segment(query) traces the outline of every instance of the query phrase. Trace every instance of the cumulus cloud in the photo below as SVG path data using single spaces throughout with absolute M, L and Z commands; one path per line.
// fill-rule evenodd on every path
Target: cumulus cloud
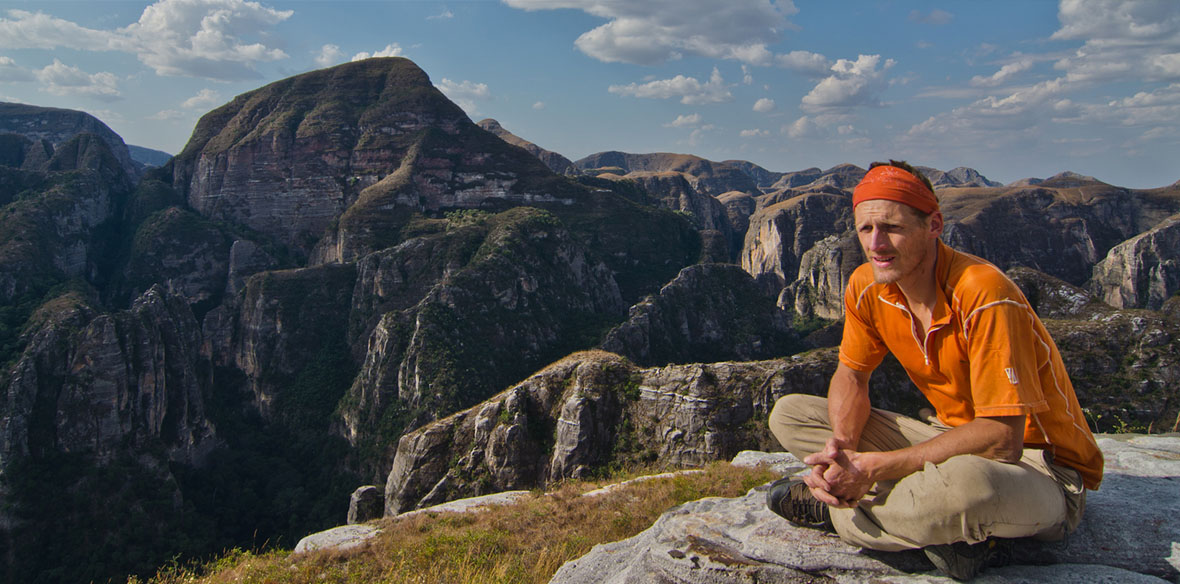
M 205 88 L 199 91 L 198 94 L 182 102 L 181 106 L 186 109 L 192 109 L 205 108 L 216 105 L 222 101 L 220 95 L 217 91 Z
M 828 74 L 834 64 L 828 58 L 820 54 L 807 51 L 797 50 L 786 54 L 776 55 L 775 60 L 778 66 L 814 77 L 821 77 Z
M 774 100 L 769 98 L 762 98 L 756 101 L 752 109 L 757 112 L 762 113 L 766 113 L 774 110 L 776 105 Z
M 882 62 L 880 55 L 859 55 L 855 61 L 840 59 L 831 68 L 831 74 L 818 83 L 802 100 L 802 107 L 805 111 L 818 112 L 827 110 L 879 105 L 879 95 L 888 85 L 884 73 L 896 63 L 891 58 Z
M 1016 75 L 1032 68 L 1035 62 L 1030 58 L 1023 58 L 1013 62 L 1003 65 L 997 72 L 990 76 L 974 76 L 969 83 L 972 87 L 995 87 L 1003 84 L 1007 82 Z
M 545 102 L 541 101 L 537 101 L 532 105 L 532 109 L 538 111 L 543 110 L 547 107 L 546 106 Z
M 321 47 L 319 54 L 315 58 L 316 64 L 322 67 L 328 67 L 343 62 L 346 55 L 342 49 L 338 45 L 332 44 L 326 44 Z
M 714 68 L 709 81 L 703 83 L 693 77 L 678 75 L 672 79 L 656 80 L 641 84 L 634 83 L 623 86 L 617 85 L 611 86 L 607 89 L 611 94 L 654 99 L 668 99 L 679 98 L 681 103 L 687 105 L 696 105 L 727 102 L 733 99 L 732 94 L 724 82 L 718 69 Z
M 525 10 L 576 9 L 609 21 L 582 34 L 574 43 L 582 52 L 601 61 L 651 65 L 692 55 L 723 59 L 732 59 L 751 64 L 766 64 L 773 58 L 766 46 L 780 40 L 780 31 L 794 27 L 786 18 L 798 12 L 791 0 L 730 0 L 726 2 L 711 0 L 654 0 L 642 2 L 629 2 L 617 0 L 503 0 L 508 6 Z
M 160 75 L 199 77 L 220 80 L 257 79 L 256 63 L 285 59 L 287 55 L 281 49 L 270 47 L 260 41 L 267 30 L 289 18 L 294 11 L 278 11 L 247 0 L 160 0 L 145 8 L 138 21 L 114 30 L 91 29 L 66 20 L 44 14 L 18 10 L 7 11 L 7 18 L 0 19 L 0 48 L 37 49 L 55 49 L 62 48 L 95 51 L 117 51 L 136 55 L 139 60 Z
M 754 80 L 752 73 L 750 71 L 749 66 L 743 64 L 741 67 L 743 75 L 743 84 L 747 85 L 751 85 Z
M 0 56 L 0 82 L 16 82 L 33 81 L 35 78 L 32 72 L 17 65 L 14 60 L 9 57 L 4 56 Z
M 694 113 L 689 115 L 679 115 L 675 120 L 663 125 L 666 127 L 696 127 L 701 123 L 702 117 L 698 114 Z
M 108 72 L 89 74 L 76 67 L 63 64 L 60 60 L 55 59 L 53 64 L 35 72 L 36 79 L 43 84 L 42 90 L 55 95 L 85 95 L 105 100 L 112 100 L 120 97 L 116 77 Z
M 492 98 L 487 84 L 468 81 L 456 82 L 444 77 L 437 85 L 438 89 L 452 101 L 461 107 L 470 117 L 479 114 L 478 102 L 486 101 Z
M 743 138 L 749 138 L 766 137 L 770 135 L 769 131 L 761 129 L 749 129 L 740 131 L 740 136 Z
M 351 60 L 354 62 L 370 58 L 389 57 L 393 57 L 402 56 L 403 51 L 399 44 L 395 43 L 390 43 L 385 48 L 373 53 L 365 52 L 360 52 L 353 56 Z

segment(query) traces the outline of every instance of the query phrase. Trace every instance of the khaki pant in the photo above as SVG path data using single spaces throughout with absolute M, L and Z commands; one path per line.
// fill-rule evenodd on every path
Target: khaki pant
M 939 464 L 927 463 L 924 469 L 899 480 L 878 482 L 856 507 L 849 509 L 830 508 L 832 522 L 843 541 L 862 547 L 886 551 L 897 551 L 960 541 L 975 543 L 991 537 L 1009 538 L 1032 537 L 1050 540 L 1060 539 L 1076 527 L 1084 510 L 1085 492 L 1079 473 L 1072 468 L 1051 464 L 1051 455 L 1043 450 L 1026 448 L 1019 464 L 1004 463 L 973 455 L 958 455 Z M 769 427 L 784 448 L 800 459 L 821 450 L 832 435 L 826 398 L 797 394 L 780 398 L 770 414 Z M 862 433 L 859 451 L 894 451 L 931 438 L 950 428 L 930 425 L 899 414 L 874 408 Z

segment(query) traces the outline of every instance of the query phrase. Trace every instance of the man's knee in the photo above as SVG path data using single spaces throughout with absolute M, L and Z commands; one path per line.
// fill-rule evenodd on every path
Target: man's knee
M 769 416 L 768 424 L 771 431 L 783 447 L 797 456 L 818 451 L 831 433 L 827 412 L 827 400 L 821 397 L 804 394 L 789 394 L 778 399 Z

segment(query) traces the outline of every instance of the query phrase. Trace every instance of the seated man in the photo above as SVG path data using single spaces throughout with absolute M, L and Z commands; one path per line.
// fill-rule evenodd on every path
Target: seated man
M 845 294 L 845 322 L 837 369 L 831 380 L 827 398 L 792 394 L 779 399 L 770 416 L 769 427 L 784 447 L 812 468 L 806 478 L 778 480 L 767 495 L 769 508 L 796 524 L 831 529 L 850 544 L 878 550 L 922 549 L 939 569 L 957 579 L 971 579 L 1014 538 L 1060 539 L 1077 525 L 1084 509 L 1085 490 L 1099 487 L 1104 462 L 1083 414 L 1057 348 L 1018 287 L 996 267 L 976 257 L 955 251 L 939 240 L 944 223 L 930 181 L 904 162 L 875 163 L 853 193 L 855 226 L 867 261 L 851 275 Z M 871 407 L 868 381 L 886 353 L 893 353 L 937 413 L 930 423 Z

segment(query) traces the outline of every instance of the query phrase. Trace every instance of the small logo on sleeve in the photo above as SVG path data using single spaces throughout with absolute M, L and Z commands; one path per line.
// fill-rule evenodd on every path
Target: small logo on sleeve
M 1010 367 L 1004 369 L 1010 383 L 1014 385 L 1018 385 L 1019 381 L 1016 370 Z

